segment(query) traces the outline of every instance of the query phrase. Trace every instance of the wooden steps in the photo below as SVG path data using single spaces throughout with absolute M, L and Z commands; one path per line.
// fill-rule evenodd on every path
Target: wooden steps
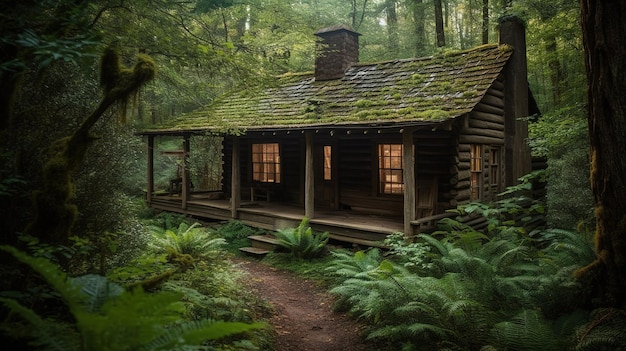
M 274 250 L 278 247 L 278 240 L 274 236 L 270 235 L 256 235 L 254 236 L 249 236 L 248 238 L 251 244 L 251 247 L 243 247 L 239 249 L 242 252 L 247 255 L 255 257 L 263 257 L 268 253 Z

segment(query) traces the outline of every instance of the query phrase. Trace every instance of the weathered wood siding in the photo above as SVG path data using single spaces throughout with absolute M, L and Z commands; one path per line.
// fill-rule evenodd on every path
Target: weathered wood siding
M 496 193 L 502 191 L 504 179 L 503 171 L 505 166 L 503 159 L 503 148 L 505 141 L 504 96 L 504 85 L 502 74 L 487 91 L 486 95 L 464 119 L 459 119 L 459 132 L 457 161 L 453 171 L 458 174 L 452 190 L 457 203 L 462 203 L 470 201 L 471 197 L 470 149 L 472 144 L 482 145 L 482 161 L 483 169 L 480 181 L 482 191 L 480 200 L 487 201 L 494 199 Z M 492 147 L 498 149 L 499 163 L 499 178 L 497 186 L 493 187 L 490 177 L 490 167 L 489 152 Z
M 254 143 L 279 143 L 281 168 L 281 179 L 280 183 L 264 183 L 263 187 L 271 192 L 271 198 L 279 201 L 283 201 L 301 204 L 303 201 L 301 190 L 303 185 L 301 177 L 303 165 L 304 136 L 299 134 L 291 135 L 282 134 L 269 136 L 255 135 L 240 138 L 240 148 L 241 152 L 240 163 L 242 199 L 246 200 L 250 199 L 250 190 L 253 185 L 251 150 Z M 224 152 L 223 156 L 224 172 L 224 180 L 223 187 L 225 193 L 229 194 L 231 185 L 232 176 L 231 171 L 232 149 L 232 138 L 226 138 L 224 142 Z

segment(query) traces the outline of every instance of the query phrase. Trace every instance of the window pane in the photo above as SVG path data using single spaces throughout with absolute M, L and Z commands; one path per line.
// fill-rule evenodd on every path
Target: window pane
M 252 144 L 252 158 L 253 180 L 263 182 L 273 182 L 277 183 L 280 182 L 280 162 L 279 143 L 270 143 L 268 144 Z
M 379 192 L 386 194 L 401 194 L 404 192 L 403 173 L 403 148 L 402 144 L 379 144 L 378 148 L 379 156 Z

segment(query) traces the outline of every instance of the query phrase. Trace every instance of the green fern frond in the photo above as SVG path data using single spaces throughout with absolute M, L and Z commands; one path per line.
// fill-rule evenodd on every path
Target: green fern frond
M 82 309 L 82 303 L 84 300 L 84 296 L 80 293 L 80 289 L 72 284 L 68 284 L 68 276 L 54 264 L 46 259 L 41 257 L 32 257 L 13 247 L 9 246 L 0 246 L 0 250 L 7 252 L 14 256 L 17 260 L 29 266 L 43 277 L 48 284 L 49 284 L 60 294 L 64 301 L 72 312 Z
M 553 332 L 550 323 L 544 319 L 540 312 L 533 310 L 523 310 L 511 320 L 499 323 L 495 325 L 492 331 L 492 335 L 498 340 L 500 344 L 508 350 L 519 351 L 531 350 L 544 351 L 555 351 L 562 350 L 562 346 L 557 341 L 558 339 Z
M 71 278 L 72 283 L 81 289 L 81 292 L 87 296 L 87 298 L 84 302 L 84 306 L 88 312 L 93 313 L 99 311 L 104 304 L 105 303 L 112 298 L 120 295 L 124 292 L 124 288 L 110 281 L 106 277 L 91 274 L 78 277 Z
M 153 350 L 174 350 L 183 346 L 198 345 L 208 340 L 218 340 L 225 337 L 234 335 L 266 327 L 262 323 L 249 324 L 234 322 L 219 322 L 207 320 L 201 321 L 194 321 L 175 325 L 164 330 L 160 335 L 145 346 L 140 348 L 140 350 L 152 351 Z
M 25 337 L 30 337 L 29 344 L 37 349 L 45 348 L 46 350 L 59 351 L 79 350 L 78 340 L 79 340 L 75 331 L 66 327 L 66 324 L 42 318 L 32 310 L 23 306 L 16 301 L 9 299 L 0 297 L 0 302 L 10 311 L 16 314 L 29 323 L 31 327 L 24 331 L 24 326 L 8 326 L 5 331 L 9 333 L 12 332 L 12 328 L 21 328 L 20 333 Z

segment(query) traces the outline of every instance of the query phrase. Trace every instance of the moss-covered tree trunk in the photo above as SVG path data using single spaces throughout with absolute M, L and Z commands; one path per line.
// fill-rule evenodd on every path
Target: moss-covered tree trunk
M 98 107 L 88 116 L 71 136 L 58 140 L 51 146 L 52 156 L 43 166 L 43 189 L 34 192 L 33 197 L 35 213 L 35 218 L 25 230 L 29 234 L 38 237 L 41 241 L 51 244 L 62 244 L 66 242 L 70 235 L 71 230 L 77 216 L 78 210 L 73 203 L 74 191 L 72 175 L 83 160 L 87 149 L 93 140 L 90 130 L 109 108 L 117 102 L 121 105 L 122 112 L 125 116 L 126 102 L 141 86 L 154 77 L 155 69 L 153 61 L 145 55 L 139 55 L 137 64 L 132 68 L 123 67 L 120 62 L 119 54 L 114 50 L 110 48 L 103 53 L 100 77 L 104 95 Z
M 578 272 L 578 276 L 593 285 L 594 302 L 600 307 L 626 308 L 626 117 L 626 20 L 626 3 L 621 0 L 581 0 L 583 39 L 588 82 L 588 95 L 589 103 L 588 116 L 591 151 L 591 184 L 596 203 L 596 261 Z

